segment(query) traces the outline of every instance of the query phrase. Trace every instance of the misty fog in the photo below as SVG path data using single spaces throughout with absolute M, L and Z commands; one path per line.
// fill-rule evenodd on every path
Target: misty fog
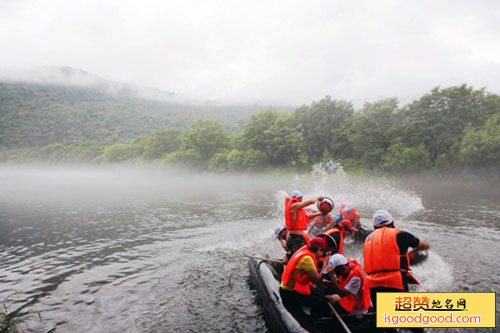
M 270 332 L 262 304 L 250 279 L 248 256 L 283 258 L 284 250 L 274 236 L 275 227 L 284 224 L 285 197 L 298 188 L 306 199 L 322 195 L 334 200 L 333 213 L 345 202 L 355 206 L 360 214 L 360 228 L 372 232 L 374 212 L 382 208 L 393 214 L 395 226 L 429 242 L 431 247 L 421 263 L 411 267 L 421 284 L 409 290 L 428 292 L 498 292 L 500 277 L 500 80 L 500 2 L 494 1 L 293 1 L 121 1 L 0 0 L 0 255 L 0 331 L 67 332 Z M 345 256 L 363 263 L 363 245 L 345 237 Z
M 393 214 L 398 226 L 429 240 L 433 247 L 426 262 L 412 268 L 426 291 L 463 290 L 474 284 L 474 290 L 490 291 L 498 277 L 496 251 L 481 251 L 485 248 L 498 249 L 500 208 L 498 186 L 476 180 L 432 178 L 388 178 L 346 173 L 336 165 L 317 165 L 312 173 L 248 173 L 218 174 L 144 165 L 83 166 L 27 165 L 0 166 L 0 262 L 1 298 L 8 297 L 8 309 L 20 308 L 43 316 L 43 321 L 35 320 L 29 325 L 40 332 L 55 329 L 64 331 L 88 329 L 98 331 L 122 329 L 135 331 L 224 330 L 232 323 L 249 331 L 267 331 L 265 323 L 248 282 L 245 254 L 281 256 L 280 246 L 273 238 L 273 227 L 283 222 L 283 198 L 294 189 L 301 189 L 307 198 L 319 195 L 330 196 L 337 205 L 345 199 L 360 209 L 363 227 L 371 228 L 371 216 L 376 209 L 385 208 Z M 361 260 L 362 252 L 356 243 L 346 242 L 345 247 L 352 257 Z M 476 264 L 462 261 L 472 253 Z M 234 321 L 233 311 L 238 311 L 241 320 Z

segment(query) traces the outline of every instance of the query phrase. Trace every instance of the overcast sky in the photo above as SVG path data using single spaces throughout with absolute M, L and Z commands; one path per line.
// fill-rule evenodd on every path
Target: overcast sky
M 327 95 L 359 103 L 389 97 L 397 97 L 404 101 L 420 96 L 436 86 L 446 87 L 465 83 L 494 92 L 500 92 L 500 1 L 422 1 L 373 1 L 300 0 L 295 1 L 179 0 L 132 0 L 0 0 L 0 74 L 40 66 L 68 66 L 78 68 L 110 80 L 163 89 L 191 98 L 250 103 L 308 104 Z

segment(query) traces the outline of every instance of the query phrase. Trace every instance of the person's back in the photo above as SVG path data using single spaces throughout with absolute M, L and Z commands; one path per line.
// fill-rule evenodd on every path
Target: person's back
M 373 221 L 375 230 L 366 239 L 363 250 L 364 268 L 367 275 L 365 278 L 365 288 L 371 288 L 372 299 L 375 305 L 377 300 L 374 299 L 376 292 L 387 292 L 408 291 L 408 283 L 419 283 L 409 272 L 410 266 L 408 254 L 408 249 L 413 247 L 416 251 L 430 248 L 426 240 L 417 238 L 408 232 L 394 228 L 394 219 L 386 210 L 379 210 L 374 214 Z

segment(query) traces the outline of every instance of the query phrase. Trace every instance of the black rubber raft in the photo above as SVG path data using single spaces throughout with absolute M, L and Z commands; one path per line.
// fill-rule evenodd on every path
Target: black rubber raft
M 280 283 L 280 269 L 272 264 L 266 261 L 250 258 L 248 262 L 252 287 L 256 290 L 261 304 L 263 308 L 266 322 L 270 329 L 275 333 L 288 332 L 298 333 L 309 332 L 344 332 L 344 330 L 336 318 L 332 317 L 321 318 L 314 320 L 310 318 L 303 317 L 298 320 L 284 307 L 279 293 Z M 358 319 L 353 317 L 348 325 L 351 331 L 356 332 L 369 332 L 374 330 L 369 318 Z
M 252 286 L 257 292 L 261 304 L 263 308 L 266 322 L 269 327 L 272 331 L 277 333 L 286 332 L 343 332 L 345 331 L 337 319 L 333 317 L 314 319 L 310 317 L 298 316 L 297 318 L 287 311 L 282 302 L 279 291 L 282 271 L 283 267 L 279 264 L 274 264 L 270 262 L 253 258 L 248 259 L 248 265 L 250 273 L 250 281 Z M 354 317 L 342 318 L 352 332 L 373 332 L 375 326 L 374 317 L 367 316 L 359 318 Z M 418 264 L 424 261 L 429 254 L 425 251 L 422 253 L 417 253 L 411 260 L 412 265 Z

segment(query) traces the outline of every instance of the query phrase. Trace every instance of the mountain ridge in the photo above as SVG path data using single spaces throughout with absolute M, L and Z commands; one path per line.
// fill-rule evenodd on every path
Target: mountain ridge
M 39 83 L 26 83 L 18 81 L 0 81 L 0 149 L 6 149 L 47 145 L 56 143 L 92 141 L 113 143 L 122 142 L 129 142 L 140 136 L 149 135 L 162 128 L 187 128 L 196 119 L 201 117 L 220 121 L 230 133 L 238 132 L 252 115 L 264 107 L 256 105 L 239 105 L 231 106 L 184 104 L 179 102 L 147 98 L 132 94 L 125 90 L 117 93 L 112 93 L 94 85 L 68 85 Z

